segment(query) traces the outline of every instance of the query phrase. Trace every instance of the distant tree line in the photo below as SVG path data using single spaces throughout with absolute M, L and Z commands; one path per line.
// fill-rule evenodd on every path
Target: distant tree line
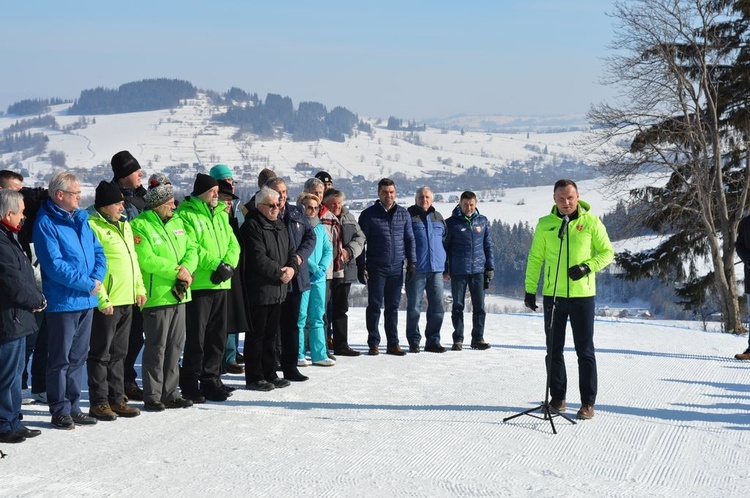
M 33 118 L 17 121 L 12 125 L 2 130 L 4 135 L 25 131 L 31 128 L 48 128 L 56 130 L 60 128 L 54 117 L 50 115 L 46 115 Z
M 237 88 L 232 88 L 226 95 L 225 101 L 230 106 L 225 113 L 215 116 L 216 120 L 227 125 L 238 126 L 241 133 L 250 133 L 264 137 L 272 137 L 279 133 L 291 134 L 294 141 L 313 141 L 326 138 L 334 141 L 343 142 L 346 136 L 351 136 L 359 121 L 356 115 L 344 107 L 336 107 L 329 112 L 323 104 L 316 102 L 301 102 L 296 111 L 291 98 L 269 93 L 264 102 L 258 99 L 256 94 L 251 95 Z M 234 105 L 232 102 L 250 103 L 253 105 Z
M 528 223 L 518 223 L 511 225 L 495 219 L 490 226 L 490 234 L 494 249 L 494 260 L 495 276 L 490 285 L 490 292 L 497 293 L 519 297 L 523 296 L 524 288 L 526 260 L 533 237 L 533 230 Z
M 112 114 L 155 110 L 172 108 L 178 106 L 181 100 L 195 97 L 197 90 L 190 82 L 176 79 L 159 78 L 143 80 L 124 84 L 116 89 L 109 89 L 102 87 L 82 91 L 80 96 L 70 108 L 68 112 L 73 115 L 94 114 Z
M 426 124 L 419 125 L 416 121 L 409 121 L 405 127 L 403 123 L 403 120 L 393 116 L 389 116 L 387 124 L 387 129 L 397 131 L 426 131 Z
M 49 112 L 49 106 L 62 104 L 67 102 L 65 100 L 58 98 L 51 98 L 49 99 L 25 99 L 12 104 L 7 109 L 7 114 L 10 114 L 23 116 L 28 115 L 43 114 Z
M 644 225 L 643 221 L 649 208 L 641 204 L 637 204 L 629 206 L 621 200 L 619 200 L 614 210 L 605 214 L 600 217 L 607 228 L 608 234 L 612 241 L 624 240 L 641 236 L 654 235 L 657 233 Z
M 43 153 L 50 139 L 43 133 L 38 133 L 22 132 L 17 134 L 5 135 L 0 140 L 0 154 L 22 151 L 28 149 L 32 149 L 32 155 L 37 155 Z

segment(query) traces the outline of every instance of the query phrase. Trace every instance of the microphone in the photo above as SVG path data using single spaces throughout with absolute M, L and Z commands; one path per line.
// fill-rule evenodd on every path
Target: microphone
M 562 223 L 558 233 L 558 238 L 562 240 L 567 229 L 570 220 L 568 216 L 569 215 L 564 215 L 562 219 Z

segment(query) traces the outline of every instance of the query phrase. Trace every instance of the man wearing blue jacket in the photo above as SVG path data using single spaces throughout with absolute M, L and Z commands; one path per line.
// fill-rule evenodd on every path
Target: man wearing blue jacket
M 98 305 L 98 295 L 106 270 L 106 261 L 103 249 L 89 225 L 87 211 L 78 208 L 81 195 L 79 180 L 72 172 L 58 172 L 51 180 L 49 186 L 49 198 L 39 209 L 33 232 L 33 241 L 41 270 L 43 291 L 48 303 L 46 318 L 49 330 L 47 377 L 47 394 L 53 426 L 63 429 L 73 429 L 75 425 L 90 425 L 96 423 L 96 419 L 82 413 L 80 406 L 82 376 L 88 353 L 94 307 Z
M 416 267 L 416 255 L 413 229 L 408 211 L 403 207 L 396 204 L 396 190 L 394 181 L 384 177 L 378 184 L 378 194 L 379 200 L 362 212 L 359 218 L 359 223 L 366 240 L 366 250 L 358 259 L 358 277 L 361 283 L 366 284 L 368 289 L 368 305 L 366 309 L 366 323 L 368 331 L 369 355 L 379 355 L 380 334 L 378 330 L 381 308 L 385 308 L 384 316 L 385 320 L 384 327 L 387 339 L 387 354 L 402 356 L 407 354 L 400 348 L 397 329 L 398 317 L 398 310 L 403 282 L 404 261 L 407 261 L 406 282 L 413 277 Z
M 419 353 L 421 337 L 419 327 L 419 320 L 422 307 L 422 297 L 426 290 L 427 304 L 425 338 L 425 352 L 445 353 L 445 349 L 440 343 L 440 332 L 444 316 L 443 297 L 443 283 L 442 274 L 445 268 L 446 254 L 443 244 L 445 233 L 445 222 L 442 216 L 433 206 L 433 193 L 429 187 L 421 187 L 416 192 L 414 205 L 408 208 L 414 234 L 417 260 L 414 276 L 406 282 L 407 304 L 407 326 L 406 334 L 411 353 Z
M 490 346 L 483 338 L 486 315 L 484 293 L 494 275 L 494 254 L 490 235 L 488 219 L 476 210 L 477 199 L 475 193 L 470 191 L 466 191 L 461 194 L 459 204 L 446 222 L 447 230 L 445 244 L 447 257 L 445 269 L 446 280 L 451 280 L 452 306 L 452 320 L 454 329 L 452 351 L 462 351 L 464 336 L 464 305 L 467 286 L 471 295 L 473 322 L 471 336 L 471 349 L 487 350 Z

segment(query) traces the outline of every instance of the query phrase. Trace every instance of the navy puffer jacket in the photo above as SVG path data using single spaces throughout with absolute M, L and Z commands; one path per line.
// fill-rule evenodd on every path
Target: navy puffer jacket
M 408 211 L 401 206 L 396 205 L 392 215 L 383 207 L 379 200 L 361 213 L 359 219 L 359 224 L 366 239 L 366 250 L 357 260 L 357 265 L 392 267 L 403 263 L 405 259 L 410 263 L 416 263 L 416 254 L 413 229 Z
M 442 215 L 432 206 L 426 211 L 419 206 L 414 205 L 408 208 L 411 218 L 415 241 L 417 259 L 416 272 L 423 273 L 443 272 L 445 267 L 446 255 L 443 243 L 446 232 L 446 226 Z
M 288 289 L 290 293 L 301 293 L 311 288 L 307 261 L 315 248 L 316 238 L 311 226 L 302 212 L 295 206 L 290 205 L 288 201 L 286 203 L 282 220 L 286 226 L 288 230 L 290 245 L 296 254 L 300 256 L 302 261 L 295 276 L 289 283 Z
M 490 234 L 490 225 L 488 219 L 476 210 L 468 219 L 462 212 L 458 204 L 446 222 L 447 232 L 445 242 L 447 257 L 445 271 L 451 275 L 466 275 L 479 273 L 494 269 L 494 254 Z

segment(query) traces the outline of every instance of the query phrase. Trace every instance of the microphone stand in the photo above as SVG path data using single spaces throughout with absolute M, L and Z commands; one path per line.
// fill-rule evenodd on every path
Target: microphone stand
M 567 215 L 563 217 L 563 222 L 559 231 L 558 236 L 560 240 L 553 291 L 551 313 L 548 327 L 545 327 L 546 339 L 546 348 L 547 348 L 545 361 L 547 373 L 544 401 L 538 406 L 503 419 L 503 423 L 524 415 L 544 420 L 549 420 L 554 435 L 557 433 L 553 418 L 559 416 L 575 425 L 576 422 L 552 406 L 550 403 L 551 361 L 552 363 L 551 353 L 553 349 L 553 336 L 555 317 L 557 306 L 557 292 L 563 244 L 563 240 L 568 240 L 567 236 L 569 220 Z M 569 240 L 568 242 L 568 256 L 569 254 Z

